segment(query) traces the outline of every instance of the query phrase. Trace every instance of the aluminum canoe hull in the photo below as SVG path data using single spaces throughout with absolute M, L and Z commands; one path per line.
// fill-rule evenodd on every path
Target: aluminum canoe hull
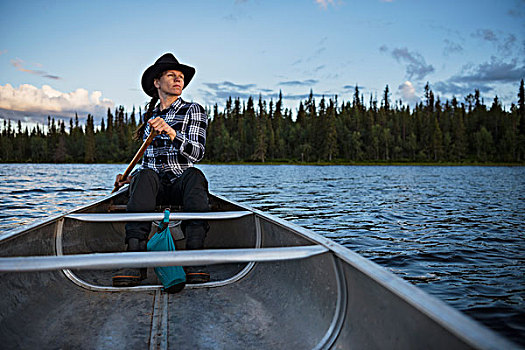
M 205 249 L 244 249 L 317 246 L 325 249 L 309 257 L 271 261 L 217 263 L 209 266 L 213 282 L 188 287 L 179 294 L 165 294 L 150 267 L 147 281 L 137 288 L 112 288 L 111 281 L 112 269 L 62 269 L 47 271 L 0 273 L 0 336 L 2 348 L 157 349 L 489 349 L 508 349 L 516 346 L 468 317 L 356 253 L 307 229 L 213 194 L 210 198 L 213 212 L 249 212 L 244 216 L 210 220 L 210 230 L 206 239 Z M 124 223 L 119 221 L 92 222 L 79 220 L 78 215 L 89 213 L 119 213 L 127 199 L 124 190 L 97 202 L 56 217 L 9 232 L 0 238 L 0 257 L 108 254 L 123 251 Z M 184 250 L 184 240 L 179 240 L 176 247 Z

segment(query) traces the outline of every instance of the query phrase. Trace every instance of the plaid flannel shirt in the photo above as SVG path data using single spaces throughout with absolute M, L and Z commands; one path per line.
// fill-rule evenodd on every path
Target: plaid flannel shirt
M 168 135 L 161 134 L 156 136 L 151 145 L 145 150 L 141 168 L 150 168 L 162 176 L 167 176 L 172 183 L 188 168 L 192 166 L 203 158 L 205 152 L 206 130 L 208 121 L 205 109 L 200 104 L 185 102 L 180 97 L 166 109 L 160 112 L 160 105 L 155 108 L 151 118 L 161 117 L 177 132 L 173 142 Z M 150 125 L 148 123 L 145 128 L 143 139 L 144 140 L 148 137 L 151 131 Z

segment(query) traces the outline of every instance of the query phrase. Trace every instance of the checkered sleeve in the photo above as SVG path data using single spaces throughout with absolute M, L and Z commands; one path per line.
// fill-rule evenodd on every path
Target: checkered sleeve
M 198 162 L 204 157 L 205 149 L 207 124 L 208 122 L 206 111 L 203 107 L 196 103 L 192 103 L 187 113 L 182 131 L 178 132 L 173 142 L 175 147 L 177 147 L 181 155 L 185 156 L 192 162 Z

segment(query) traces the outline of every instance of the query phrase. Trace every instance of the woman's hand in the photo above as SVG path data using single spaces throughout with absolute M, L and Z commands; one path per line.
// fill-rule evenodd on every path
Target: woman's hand
M 114 185 L 117 189 L 120 188 L 126 184 L 129 184 L 131 180 L 131 176 L 129 176 L 125 179 L 123 179 L 122 174 L 118 174 L 116 177 L 116 179 Z
M 176 135 L 176 131 L 165 122 L 165 120 L 159 117 L 155 117 L 157 118 L 151 119 L 148 122 L 152 129 L 161 134 L 166 134 L 171 138 L 172 142 Z

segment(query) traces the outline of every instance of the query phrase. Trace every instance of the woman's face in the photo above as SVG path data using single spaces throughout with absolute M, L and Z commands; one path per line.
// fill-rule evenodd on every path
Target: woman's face
M 168 70 L 163 73 L 159 79 L 155 79 L 154 82 L 155 87 L 159 90 L 159 94 L 180 96 L 182 94 L 182 90 L 184 86 L 184 75 L 182 72 L 175 70 Z

